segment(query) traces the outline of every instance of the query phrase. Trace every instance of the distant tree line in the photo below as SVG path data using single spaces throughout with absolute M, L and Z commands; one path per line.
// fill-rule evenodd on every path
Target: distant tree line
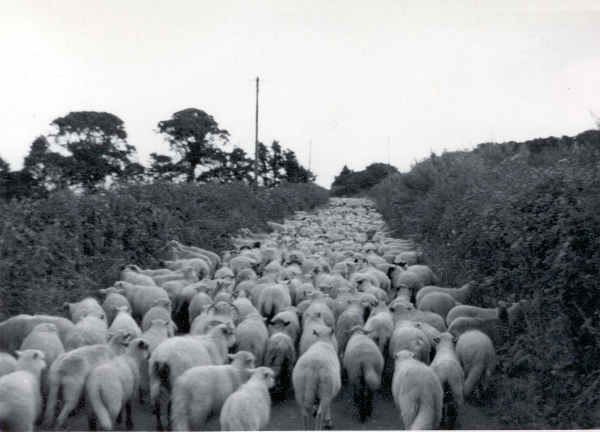
M 334 181 L 331 188 L 331 194 L 334 196 L 350 196 L 362 193 L 367 191 L 374 186 L 379 183 L 386 177 L 391 174 L 398 173 L 397 168 L 387 164 L 381 163 L 372 163 L 363 170 L 359 171 L 350 170 L 345 164 L 339 175 L 335 177 Z
M 101 189 L 112 183 L 149 183 L 156 181 L 211 183 L 250 182 L 254 181 L 254 159 L 248 156 L 244 150 L 236 147 L 231 151 L 226 151 L 225 147 L 229 142 L 229 132 L 219 127 L 213 117 L 200 109 L 190 108 L 175 112 L 170 119 L 159 121 L 157 132 L 163 135 L 169 144 L 171 154 L 152 153 L 150 166 L 146 167 L 133 160 L 137 149 L 128 142 L 124 122 L 114 114 L 104 112 L 86 111 L 71 112 L 52 121 L 55 132 L 46 136 L 41 135 L 34 140 L 20 170 L 11 170 L 8 163 L 0 157 L 0 198 L 7 199 L 27 197 L 39 198 L 46 196 L 50 191 L 69 187 L 91 192 Z M 275 141 L 268 147 L 259 142 L 258 151 L 258 184 L 265 187 L 273 187 L 285 182 L 298 183 L 315 181 L 315 175 L 300 164 L 294 152 L 283 148 L 279 142 Z

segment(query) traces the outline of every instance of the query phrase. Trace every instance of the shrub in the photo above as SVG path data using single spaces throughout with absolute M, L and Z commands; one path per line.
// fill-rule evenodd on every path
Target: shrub
M 76 195 L 68 191 L 56 192 L 45 199 L 0 203 L 0 282 L 1 312 L 10 315 L 21 313 L 58 313 L 63 302 L 76 300 L 96 293 L 97 289 L 112 285 L 125 264 L 134 263 L 146 267 L 156 267 L 165 254 L 165 243 L 172 239 L 218 252 L 231 247 L 229 236 L 244 227 L 256 230 L 267 230 L 266 220 L 280 221 L 295 210 L 309 210 L 327 202 L 328 192 L 313 184 L 284 184 L 277 188 L 253 190 L 244 184 L 208 185 L 157 183 L 150 185 L 128 186 L 92 194 Z

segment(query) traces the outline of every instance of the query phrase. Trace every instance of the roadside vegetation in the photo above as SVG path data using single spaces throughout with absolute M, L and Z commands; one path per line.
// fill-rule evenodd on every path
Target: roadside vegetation
M 408 173 L 394 174 L 371 189 L 370 193 L 396 236 L 416 238 L 423 247 L 429 264 L 442 274 L 445 286 L 457 286 L 474 278 L 481 286 L 470 303 L 495 308 L 497 298 L 509 301 L 528 299 L 531 305 L 524 324 L 525 332 L 513 336 L 509 343 L 497 348 L 501 356 L 500 372 L 497 376 L 495 396 L 488 401 L 489 408 L 510 428 L 591 428 L 600 425 L 600 298 L 598 287 L 600 270 L 600 130 L 590 130 L 573 137 L 537 139 L 520 143 L 482 144 L 472 151 L 452 152 L 431 156 L 415 165 Z

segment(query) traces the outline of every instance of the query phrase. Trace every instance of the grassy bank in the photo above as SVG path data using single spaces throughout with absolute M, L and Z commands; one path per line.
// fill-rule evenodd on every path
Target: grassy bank
M 445 284 L 458 285 L 472 279 L 480 281 L 482 286 L 471 303 L 494 308 L 498 299 L 510 300 L 531 299 L 532 306 L 525 323 L 527 331 L 498 349 L 501 355 L 496 395 L 489 403 L 506 425 L 512 428 L 586 428 L 599 427 L 598 402 L 600 391 L 600 299 L 598 292 L 600 270 L 600 131 L 587 131 L 575 137 L 539 139 L 521 143 L 485 144 L 470 152 L 455 152 L 431 157 L 415 165 L 409 173 L 396 175 L 372 189 L 371 195 L 397 236 L 415 235 L 423 245 L 430 263 L 443 277 Z
M 290 184 L 271 189 L 261 189 L 255 192 L 243 184 L 217 185 L 194 185 L 154 184 L 141 186 L 132 186 L 91 195 L 77 196 L 68 191 L 58 192 L 43 200 L 0 203 L 0 310 L 5 316 L 20 313 L 58 313 L 64 301 L 74 301 L 112 284 L 116 280 L 123 265 L 133 263 L 149 267 L 157 266 L 159 260 L 165 257 L 164 245 L 172 239 L 218 252 L 230 246 L 228 237 L 244 226 L 254 230 L 267 230 L 266 220 L 277 221 L 297 210 L 307 210 L 326 203 L 328 195 L 327 191 L 313 184 Z

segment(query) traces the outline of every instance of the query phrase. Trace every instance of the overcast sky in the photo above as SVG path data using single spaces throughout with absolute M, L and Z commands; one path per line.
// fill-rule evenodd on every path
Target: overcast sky
M 109 111 L 124 120 L 131 144 L 137 147 L 140 162 L 147 163 L 150 152 L 168 153 L 168 144 L 155 132 L 157 121 L 169 118 L 173 112 L 190 107 L 204 109 L 231 133 L 231 142 L 252 153 L 254 136 L 254 77 L 261 76 L 260 140 L 268 144 L 274 139 L 296 152 L 301 162 L 307 165 L 309 144 L 312 140 L 312 169 L 318 176 L 317 182 L 327 187 L 345 163 L 356 171 L 375 161 L 387 162 L 389 138 L 391 163 L 404 170 L 433 151 L 468 149 L 480 142 L 518 140 L 555 135 L 573 135 L 595 126 L 590 110 L 600 116 L 600 1 L 402 1 L 305 0 L 241 1 L 96 1 L 0 0 L 0 50 L 2 57 L 0 77 L 0 155 L 17 170 L 35 137 L 48 132 L 51 120 L 75 110 Z

